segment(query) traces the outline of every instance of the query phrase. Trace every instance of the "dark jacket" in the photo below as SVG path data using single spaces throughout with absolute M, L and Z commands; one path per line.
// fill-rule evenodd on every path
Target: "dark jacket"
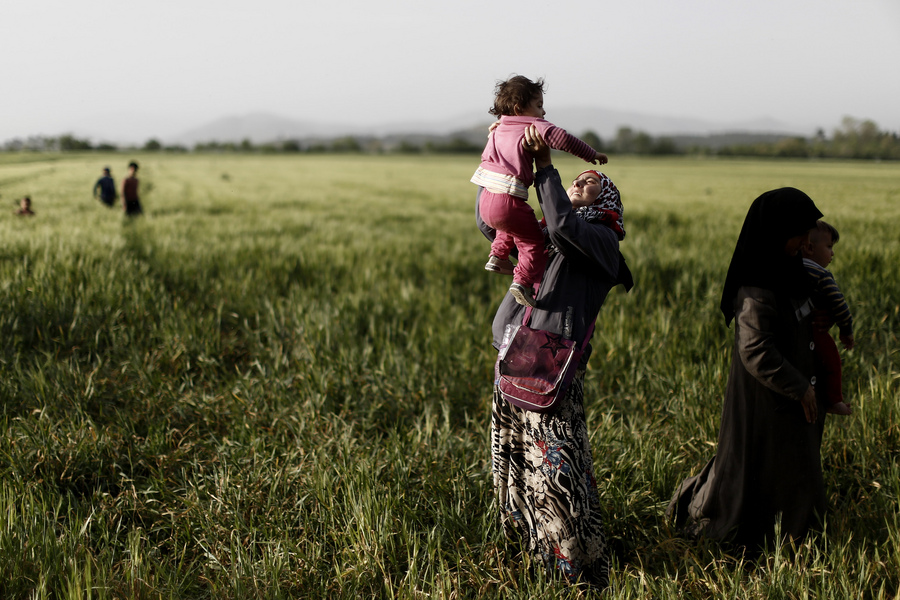
M 113 178 L 109 176 L 104 176 L 96 181 L 93 191 L 95 198 L 98 194 L 98 188 L 99 190 L 99 199 L 108 205 L 112 205 L 116 199 L 117 195 L 115 184 Z
M 731 539 L 739 544 L 755 548 L 773 540 L 775 523 L 780 518 L 782 535 L 802 539 L 810 527 L 817 527 L 826 507 L 820 450 L 826 412 L 820 400 L 817 423 L 807 424 L 800 401 L 809 386 L 815 384 L 810 304 L 806 298 L 796 299 L 757 287 L 741 287 L 734 301 L 735 327 L 734 353 L 723 405 L 716 455 L 699 474 L 684 481 L 676 491 L 667 511 L 677 526 L 720 540 Z
M 583 340 L 589 326 L 595 320 L 608 293 L 615 285 L 622 283 L 629 290 L 633 284 L 631 274 L 619 250 L 619 241 L 615 232 L 605 225 L 588 223 L 576 215 L 556 169 L 551 166 L 536 171 L 534 184 L 547 225 L 549 240 L 558 251 L 551 254 L 539 289 L 536 295 L 538 306 L 532 313 L 529 326 L 561 334 L 568 339 Z M 526 309 L 507 293 L 496 313 L 492 328 L 494 347 L 499 347 L 507 324 L 521 324 Z M 481 220 L 476 199 L 476 221 L 483 234 L 492 242 L 496 232 Z M 588 347 L 582 359 L 582 364 L 586 364 L 590 351 Z

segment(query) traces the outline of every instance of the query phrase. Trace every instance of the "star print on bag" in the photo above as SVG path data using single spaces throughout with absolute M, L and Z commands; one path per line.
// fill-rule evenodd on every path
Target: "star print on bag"
M 540 348 L 549 350 L 555 359 L 559 351 L 568 349 L 568 346 L 562 342 L 562 336 L 558 334 L 554 334 L 549 332 L 544 332 L 548 341 Z

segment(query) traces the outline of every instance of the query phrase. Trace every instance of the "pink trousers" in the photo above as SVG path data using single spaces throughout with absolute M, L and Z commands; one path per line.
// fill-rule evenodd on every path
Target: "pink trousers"
M 813 339 L 815 346 L 814 355 L 816 359 L 817 382 L 816 387 L 824 390 L 820 395 L 826 399 L 829 406 L 844 401 L 842 390 L 842 365 L 840 355 L 836 344 L 833 338 L 827 330 L 823 330 L 813 327 Z
M 518 248 L 518 261 L 513 274 L 513 281 L 525 285 L 540 283 L 545 269 L 547 260 L 544 235 L 533 210 L 528 204 L 526 200 L 506 194 L 495 194 L 483 189 L 481 193 L 479 207 L 482 220 L 491 227 L 497 230 L 497 235 L 491 246 L 491 254 L 501 259 L 508 259 L 513 246 Z

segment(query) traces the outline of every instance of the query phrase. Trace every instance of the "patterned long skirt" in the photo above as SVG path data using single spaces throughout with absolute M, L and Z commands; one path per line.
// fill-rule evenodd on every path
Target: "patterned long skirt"
M 503 400 L 495 386 L 493 397 L 492 420 L 492 466 L 495 491 L 498 497 L 503 528 L 508 537 L 520 539 L 525 548 L 551 571 L 561 574 L 571 583 L 580 582 L 602 588 L 608 585 L 609 562 L 583 406 L 583 371 L 574 379 L 559 410 L 549 415 L 520 409 Z

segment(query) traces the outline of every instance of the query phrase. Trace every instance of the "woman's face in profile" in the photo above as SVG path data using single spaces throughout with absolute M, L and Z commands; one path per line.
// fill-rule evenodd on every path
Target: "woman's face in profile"
M 789 256 L 794 256 L 799 252 L 800 248 L 808 242 L 809 231 L 788 239 L 785 245 L 784 250 L 785 254 Z

